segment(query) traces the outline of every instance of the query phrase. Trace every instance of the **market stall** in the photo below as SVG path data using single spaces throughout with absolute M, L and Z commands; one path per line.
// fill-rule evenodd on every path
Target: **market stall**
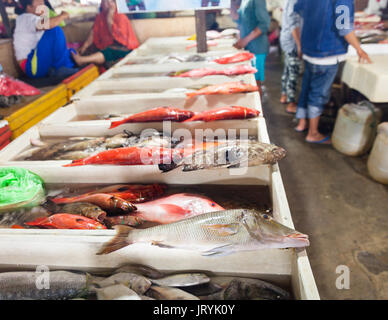
M 37 126 L 31 128 L 0 153 L 0 168 L 21 167 L 36 173 L 45 181 L 48 191 L 60 188 L 81 188 L 86 186 L 109 185 L 121 183 L 132 184 L 166 184 L 169 190 L 196 192 L 215 198 L 227 208 L 240 208 L 245 201 L 247 207 L 269 209 L 274 220 L 290 228 L 294 228 L 278 165 L 274 162 L 246 168 L 229 169 L 225 168 L 184 172 L 180 168 L 163 173 L 158 165 L 121 165 L 66 166 L 77 162 L 66 160 L 55 160 L 49 157 L 41 161 L 17 159 L 24 153 L 29 152 L 37 140 L 46 143 L 52 139 L 77 139 L 80 135 L 92 139 L 108 139 L 126 132 L 136 135 L 147 129 L 161 131 L 168 136 L 180 130 L 194 134 L 199 129 L 215 132 L 225 131 L 227 137 L 232 138 L 232 132 L 237 132 L 237 136 L 247 135 L 257 144 L 270 143 L 258 93 L 217 94 L 201 96 L 187 100 L 186 94 L 158 93 L 146 93 L 150 90 L 161 90 L 177 87 L 178 79 L 162 79 L 157 77 L 137 78 L 139 72 L 143 71 L 146 66 L 127 65 L 111 69 L 111 74 L 123 70 L 121 80 L 108 80 L 100 79 L 83 90 L 84 94 L 75 96 L 72 105 L 61 108 Z M 27 269 L 43 263 L 53 269 L 81 270 L 90 272 L 113 270 L 124 263 L 142 263 L 163 271 L 180 272 L 191 270 L 200 270 L 216 275 L 241 276 L 265 280 L 290 291 L 295 299 L 320 299 L 305 250 L 296 248 L 283 249 L 269 248 L 248 252 L 241 252 L 216 258 L 208 258 L 193 252 L 139 244 L 130 246 L 106 256 L 95 255 L 99 248 L 115 234 L 113 230 L 77 230 L 0 229 L 1 244 L 0 267 L 5 270 L 10 268 Z M 261 112 L 247 120 L 246 115 L 240 113 L 239 118 L 213 121 L 126 123 L 113 129 L 108 128 L 116 120 L 165 105 L 183 109 L 187 112 L 207 112 L 237 104 Z M 224 76 L 207 76 L 197 79 L 188 78 L 179 79 L 179 86 L 205 85 L 210 84 L 219 85 L 232 79 Z M 186 46 L 186 38 L 167 40 L 167 48 L 161 45 L 160 39 L 152 40 L 138 49 L 143 55 L 152 43 L 158 51 L 168 53 L 172 42 L 177 48 Z M 102 95 L 94 94 L 100 90 L 122 90 L 127 87 L 133 90 L 143 90 L 135 94 L 116 94 L 107 91 Z M 110 113 L 120 113 L 121 118 L 104 120 L 95 120 L 106 112 L 108 104 Z M 227 206 L 226 199 L 246 188 L 245 196 L 232 200 Z M 253 75 L 245 75 L 233 80 L 244 80 L 253 86 Z M 163 65 L 152 69 L 164 68 L 162 72 L 171 71 L 171 67 Z M 207 66 L 198 62 L 188 67 Z M 13 244 L 10 252 L 9 241 Z M 226 68 L 219 65 L 218 69 Z

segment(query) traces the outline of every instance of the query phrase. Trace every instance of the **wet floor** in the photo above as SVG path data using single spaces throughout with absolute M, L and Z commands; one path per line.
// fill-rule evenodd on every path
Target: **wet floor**
M 311 245 L 307 251 L 320 295 L 322 299 L 388 299 L 388 187 L 374 181 L 368 176 L 366 165 L 368 155 L 362 157 L 352 158 L 339 153 L 330 146 L 307 144 L 304 140 L 304 134 L 295 132 L 294 128 L 293 116 L 285 112 L 285 106 L 279 103 L 282 66 L 279 57 L 271 56 L 268 61 L 265 84 L 268 94 L 268 101 L 262 106 L 267 123 L 269 134 L 272 142 L 287 149 L 288 155 L 280 164 L 283 180 L 296 229 L 310 235 Z M 334 119 L 324 118 L 322 130 L 328 132 L 333 125 Z M 349 283 L 343 280 L 349 270 Z M 345 288 L 338 290 L 336 283 L 341 287 Z M 384 109 L 387 117 L 388 110 Z

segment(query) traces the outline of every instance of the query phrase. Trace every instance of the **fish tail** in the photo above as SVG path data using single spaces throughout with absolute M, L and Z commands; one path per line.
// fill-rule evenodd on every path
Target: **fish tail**
M 193 98 L 194 97 L 198 95 L 197 92 L 187 92 L 186 95 L 187 99 Z
M 113 121 L 112 120 L 111 125 L 109 129 L 112 129 L 117 127 L 124 123 L 124 122 L 120 120 L 121 121 Z
M 97 254 L 98 255 L 108 254 L 118 250 L 132 244 L 128 239 L 129 232 L 134 229 L 128 226 L 118 225 L 113 227 L 117 232 L 116 236 L 110 241 L 105 244 Z
M 69 167 L 80 166 L 85 165 L 84 159 L 79 159 L 81 160 L 73 160 L 72 163 L 64 165 L 62 166 L 65 167 Z

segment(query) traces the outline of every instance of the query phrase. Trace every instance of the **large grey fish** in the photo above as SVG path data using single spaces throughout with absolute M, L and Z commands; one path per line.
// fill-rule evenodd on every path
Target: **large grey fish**
M 66 152 L 55 157 L 53 160 L 79 160 L 87 157 L 91 155 L 91 153 L 83 151 L 68 151 L 70 152 Z
M 214 169 L 224 167 L 228 168 L 239 167 L 249 167 L 263 165 L 271 165 L 284 158 L 286 154 L 286 152 L 283 148 L 270 144 L 249 140 L 241 140 L 240 142 L 236 141 L 223 141 L 216 146 L 201 148 L 193 153 L 173 160 L 172 164 L 160 164 L 158 168 L 164 172 L 170 171 L 178 167 L 183 166 L 182 171 L 190 171 L 206 169 Z
M 77 203 L 70 203 L 65 205 L 57 210 L 58 213 L 62 213 L 77 214 L 84 216 L 99 222 L 103 223 L 107 215 L 107 213 L 99 207 L 93 204 L 89 203 L 86 203 L 81 202 Z
M 242 209 L 234 209 L 203 214 L 176 222 L 143 229 L 135 229 L 124 226 L 114 226 L 118 232 L 116 236 L 101 249 L 97 254 L 106 254 L 135 243 L 149 243 L 166 248 L 175 248 L 198 251 L 204 256 L 217 255 L 225 255 L 240 251 L 249 251 L 267 248 L 279 248 L 304 247 L 309 245 L 308 236 L 300 233 L 277 222 L 267 214 L 262 214 L 252 210 Z
M 48 300 L 71 299 L 88 292 L 91 278 L 86 274 L 76 273 L 64 271 L 52 271 L 47 273 L 49 286 L 45 286 L 44 273 L 29 272 L 10 272 L 0 273 L 0 300 Z M 47 289 L 44 287 L 50 287 Z
M 186 287 L 198 285 L 210 282 L 210 278 L 205 275 L 206 274 L 198 273 L 191 273 L 187 274 L 177 274 L 164 277 L 164 278 L 152 280 L 152 284 L 153 283 L 160 286 L 177 287 Z
M 209 296 L 199 297 L 203 300 L 289 300 L 291 297 L 289 293 L 283 289 L 270 283 L 258 279 L 223 277 L 214 277 L 211 281 L 225 287 L 222 291 Z
M 161 278 L 165 276 L 162 272 L 156 269 L 149 266 L 139 264 L 135 264 L 131 263 L 133 264 L 125 264 L 117 268 L 114 272 L 115 273 L 133 273 L 138 274 L 151 279 L 157 279 Z
M 199 298 L 191 294 L 180 289 L 163 286 L 151 286 L 151 287 L 147 292 L 147 296 L 149 296 L 158 300 L 199 300 Z

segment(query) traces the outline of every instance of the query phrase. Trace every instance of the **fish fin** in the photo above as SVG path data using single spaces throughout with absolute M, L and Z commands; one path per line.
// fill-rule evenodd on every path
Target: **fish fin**
M 237 234 L 239 231 L 240 225 L 237 223 L 234 223 L 230 224 L 206 224 L 201 226 L 213 232 L 217 233 L 218 236 L 229 236 Z
M 174 246 L 172 246 L 164 244 L 160 241 L 153 241 L 152 240 L 151 245 L 157 246 L 161 248 L 174 248 Z
M 132 227 L 120 225 L 117 225 L 113 227 L 117 232 L 116 236 L 110 241 L 105 244 L 97 254 L 98 255 L 106 254 L 111 253 L 129 245 L 132 244 L 128 239 L 129 232 L 134 229 Z
M 69 167 L 80 166 L 85 165 L 84 160 L 85 159 L 80 159 L 78 160 L 73 160 L 72 163 L 64 165 L 62 166 L 65 167 Z
M 218 246 L 206 251 L 204 251 L 200 254 L 203 256 L 210 257 L 214 257 L 227 256 L 233 253 L 235 251 L 229 250 L 233 248 L 233 245 L 231 244 L 226 244 L 224 245 Z
M 32 221 L 24 223 L 25 225 L 34 226 L 39 226 L 43 224 L 44 223 L 45 223 L 49 222 L 47 218 L 48 217 L 40 217 Z
M 171 164 L 159 164 L 158 166 L 160 171 L 161 170 L 163 173 L 171 171 L 177 168 L 178 167 L 176 163 L 172 162 Z

